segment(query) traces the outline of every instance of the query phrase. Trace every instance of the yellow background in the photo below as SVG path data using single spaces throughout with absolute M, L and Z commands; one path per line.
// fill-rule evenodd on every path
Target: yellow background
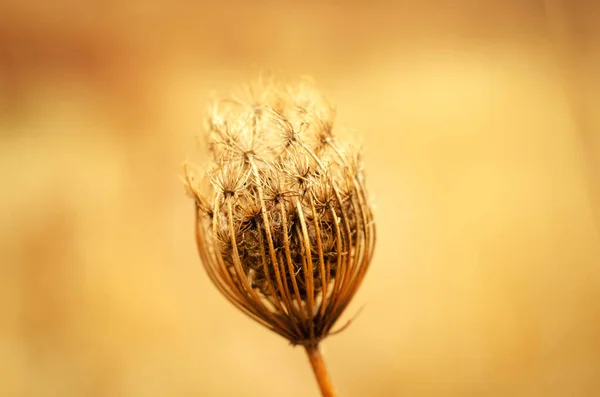
M 594 1 L 540 0 L 480 1 L 214 2 L 171 0 L 81 2 L 0 0 L 0 396 L 124 396 L 317 396 L 317 387 L 303 352 L 256 324 L 231 307 L 207 280 L 194 248 L 192 203 L 178 178 L 183 160 L 199 156 L 195 142 L 211 90 L 226 95 L 232 86 L 256 77 L 262 69 L 293 79 L 308 73 L 338 105 L 338 126 L 354 128 L 365 144 L 369 191 L 375 198 L 379 242 L 370 273 L 339 325 L 365 306 L 350 328 L 324 342 L 327 363 L 341 396 L 517 396 L 577 397 L 600 395 L 600 93 L 600 6 Z

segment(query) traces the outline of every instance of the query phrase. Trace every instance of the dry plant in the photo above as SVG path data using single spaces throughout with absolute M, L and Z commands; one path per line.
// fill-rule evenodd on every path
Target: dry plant
M 335 396 L 334 390 L 319 350 L 319 342 L 332 333 L 332 328 L 360 286 L 372 259 L 375 243 L 375 226 L 369 199 L 365 189 L 362 163 L 358 147 L 339 144 L 333 132 L 335 110 L 309 82 L 286 87 L 272 80 L 260 79 L 230 98 L 214 102 L 209 112 L 205 135 L 209 156 L 208 168 L 202 173 L 187 163 L 185 167 L 185 181 L 188 191 L 195 201 L 196 231 L 197 245 L 201 259 L 212 282 L 231 303 L 250 317 L 296 345 L 302 345 L 306 350 L 323 396 Z

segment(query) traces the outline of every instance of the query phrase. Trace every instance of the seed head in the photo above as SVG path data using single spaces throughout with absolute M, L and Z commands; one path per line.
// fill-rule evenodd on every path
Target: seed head
M 364 183 L 362 162 L 358 148 L 339 144 L 333 132 L 335 111 L 332 106 L 308 83 L 285 87 L 270 81 L 259 80 L 228 99 L 215 102 L 210 109 L 206 124 L 206 137 L 210 163 L 203 179 L 196 177 L 197 172 L 188 164 L 185 168 L 185 182 L 188 192 L 195 200 L 197 246 L 202 261 L 210 278 L 223 295 L 238 308 L 257 321 L 295 344 L 314 345 L 327 336 L 359 287 L 369 266 L 375 246 L 375 225 Z

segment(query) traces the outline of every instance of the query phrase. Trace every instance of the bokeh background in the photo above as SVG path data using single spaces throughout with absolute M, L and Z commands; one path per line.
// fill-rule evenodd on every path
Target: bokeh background
M 0 0 L 0 395 L 8 397 L 259 396 L 318 396 L 317 387 L 303 352 L 243 316 L 221 297 L 203 272 L 193 241 L 193 209 L 179 179 L 182 161 L 199 157 L 196 141 L 211 92 L 223 93 L 267 70 L 291 79 L 309 74 L 338 105 L 338 126 L 356 129 L 365 144 L 369 188 L 376 201 L 379 242 L 371 271 L 339 325 L 364 308 L 348 329 L 324 342 L 328 365 L 341 396 L 515 396 L 580 397 L 600 394 L 600 2 L 572 0 L 340 1 L 336 2 L 133 0 L 128 1 Z

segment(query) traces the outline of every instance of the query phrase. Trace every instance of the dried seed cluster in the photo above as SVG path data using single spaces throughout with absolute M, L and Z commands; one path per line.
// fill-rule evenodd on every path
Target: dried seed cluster
M 209 167 L 201 178 L 192 166 L 185 165 L 186 185 L 196 204 L 196 222 L 197 244 L 202 261 L 212 281 L 227 299 L 248 315 L 295 344 L 314 345 L 327 335 L 355 293 L 364 277 L 373 254 L 375 239 L 375 224 L 364 185 L 362 165 L 358 149 L 338 144 L 333 132 L 334 108 L 307 82 L 284 87 L 271 81 L 260 80 L 244 88 L 244 92 L 214 103 L 206 123 L 206 137 L 209 156 Z

